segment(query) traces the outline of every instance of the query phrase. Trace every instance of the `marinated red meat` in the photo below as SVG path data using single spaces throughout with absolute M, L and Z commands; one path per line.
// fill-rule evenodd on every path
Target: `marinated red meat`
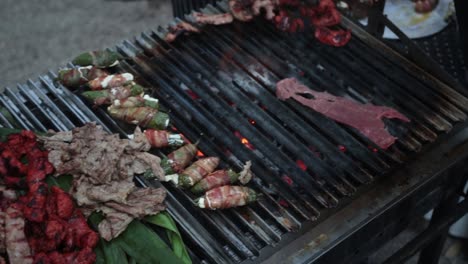
M 334 96 L 326 92 L 317 92 L 312 90 L 300 83 L 294 78 L 288 78 L 277 83 L 276 94 L 279 99 L 284 100 L 291 98 L 308 107 L 340 123 L 356 128 L 361 133 L 381 148 L 386 149 L 392 145 L 397 138 L 393 136 L 385 130 L 385 125 L 381 118 L 398 119 L 405 122 L 411 122 L 408 118 L 391 107 L 377 106 L 370 104 L 361 104 L 345 98 Z M 314 98 L 308 98 L 309 96 Z
M 351 37 L 351 33 L 349 30 L 337 29 L 333 30 L 325 27 L 319 27 L 315 29 L 315 35 L 316 39 L 325 44 L 327 44 L 333 46 L 340 47 L 346 45 L 349 41 Z
M 0 168 L 2 175 L 9 175 L 5 183 L 26 193 L 16 199 L 15 193 L 2 187 L 0 191 L 0 223 L 3 228 L 3 221 L 7 230 L 0 233 L 5 235 L 6 246 L 9 259 L 11 263 L 34 263 L 56 263 L 65 263 L 56 258 L 49 258 L 50 252 L 62 253 L 56 250 L 63 250 L 74 257 L 67 262 L 76 263 L 93 263 L 95 259 L 92 249 L 98 243 L 98 235 L 88 227 L 85 217 L 75 208 L 71 196 L 56 186 L 49 188 L 45 182 L 45 176 L 53 172 L 53 168 L 48 159 L 48 153 L 40 149 L 33 134 L 27 130 L 22 133 L 11 135 L 6 142 L 0 144 L 1 157 Z M 67 135 L 54 138 L 69 139 Z M 75 261 L 81 256 L 80 262 Z M 21 162 L 25 158 L 26 162 Z

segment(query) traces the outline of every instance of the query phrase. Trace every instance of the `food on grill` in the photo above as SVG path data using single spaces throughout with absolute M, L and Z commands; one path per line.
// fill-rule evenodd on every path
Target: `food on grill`
M 0 215 L 4 221 L 5 231 L 5 244 L 10 263 L 51 263 L 51 260 L 58 261 L 53 263 L 61 263 L 58 257 L 67 256 L 73 256 L 75 262 L 77 257 L 81 263 L 94 263 L 96 257 L 93 250 L 99 239 L 97 234 L 88 227 L 86 220 L 80 210 L 76 208 L 70 196 L 62 190 L 56 187 L 48 188 L 44 178 L 53 171 L 53 167 L 48 161 L 48 153 L 40 149 L 37 143 L 35 135 L 29 131 L 24 131 L 19 134 L 10 135 L 7 142 L 0 143 L 0 150 L 1 156 L 0 161 L 1 181 L 5 183 L 7 187 L 12 188 L 25 194 L 16 198 L 14 191 L 1 187 Z M 13 181 L 13 177 L 21 181 Z M 25 184 L 19 184 L 22 180 Z
M 107 76 L 108 74 L 107 72 L 99 68 L 91 66 L 81 67 L 59 70 L 57 80 L 62 84 L 70 88 L 76 88 L 80 86 L 85 84 L 91 80 L 98 78 Z
M 142 174 L 148 171 L 161 180 L 165 176 L 161 167 L 159 158 L 147 152 L 151 147 L 145 135 L 137 127 L 132 140 L 120 139 L 117 134 L 112 135 L 104 132 L 102 127 L 89 123 L 82 127 L 74 129 L 70 132 L 59 132 L 51 136 L 41 138 L 44 146 L 49 152 L 49 161 L 55 166 L 57 175 L 68 174 L 73 176 L 73 186 L 70 192 L 76 200 L 78 205 L 84 208 L 87 216 L 93 211 L 101 211 L 106 217 L 98 227 L 100 235 L 107 240 L 114 238 L 124 231 L 127 226 L 133 219 L 156 214 L 165 208 L 163 201 L 166 194 L 163 189 L 137 188 L 133 181 L 134 174 Z
M 322 43 L 339 47 L 344 45 L 349 41 L 351 34 L 349 30 L 337 29 L 328 28 L 337 25 L 341 22 L 341 16 L 332 0 L 305 1 L 293 0 L 230 0 L 229 5 L 230 13 L 209 15 L 209 14 L 194 13 L 193 17 L 198 24 L 210 24 L 219 25 L 231 23 L 234 18 L 240 21 L 250 21 L 256 16 L 260 15 L 263 9 L 265 12 L 265 18 L 273 22 L 277 28 L 283 31 L 292 32 L 303 31 L 307 25 L 311 25 L 315 27 L 315 37 Z
M 181 135 L 180 134 L 176 134 L 163 130 L 146 129 L 144 133 L 149 142 L 151 146 L 155 148 L 172 147 L 176 147 L 181 146 L 184 144 L 184 140 L 183 140 Z
M 241 186 L 222 186 L 211 190 L 205 193 L 205 195 L 195 200 L 196 205 L 201 208 L 214 209 L 223 209 L 241 206 L 251 203 L 257 200 L 257 193 L 252 189 L 247 187 Z
M 188 144 L 172 152 L 165 158 L 161 161 L 161 165 L 164 170 L 166 175 L 181 172 L 184 168 L 188 166 L 195 156 L 197 152 L 197 148 L 196 144 Z
M 150 107 L 155 109 L 159 109 L 159 100 L 146 95 L 142 96 L 132 96 L 127 98 L 114 100 L 112 104 L 114 108 L 130 108 L 141 107 L 145 106 L 146 107 Z
M 134 77 L 132 74 L 128 73 L 121 73 L 123 74 L 119 74 L 104 76 L 99 77 L 88 82 L 88 87 L 92 90 L 100 90 L 115 87 L 123 86 L 128 85 L 133 81 Z
M 125 99 L 131 96 L 138 96 L 143 94 L 144 90 L 140 85 L 135 84 L 131 85 L 127 85 L 123 86 L 113 87 L 109 89 L 96 91 L 86 91 L 82 93 L 83 96 L 92 102 L 96 105 L 107 105 L 111 104 L 117 100 Z M 146 102 L 143 98 L 143 104 Z
M 333 46 L 340 47 L 346 45 L 349 41 L 351 37 L 351 33 L 349 30 L 337 29 L 333 30 L 325 27 L 320 27 L 315 29 L 315 36 L 320 42 Z
M 184 188 L 189 188 L 202 179 L 207 175 L 215 170 L 219 163 L 219 157 L 207 157 L 198 160 L 191 165 L 179 174 L 166 175 L 166 180 L 172 180 L 175 184 Z
M 202 193 L 221 186 L 233 184 L 238 181 L 242 184 L 245 184 L 249 182 L 253 176 L 253 175 L 250 169 L 251 165 L 251 161 L 247 161 L 243 169 L 239 174 L 230 169 L 226 170 L 218 170 L 211 173 L 199 181 L 190 189 L 192 193 L 196 194 L 200 194 Z
M 117 65 L 122 57 L 117 53 L 112 51 L 104 50 L 99 51 L 94 51 L 82 53 L 72 60 L 73 64 L 80 66 L 88 66 L 92 65 L 100 68 L 104 68 L 111 67 Z
M 165 37 L 165 41 L 169 42 L 173 42 L 177 37 L 183 34 L 190 33 L 190 32 L 199 33 L 200 31 L 199 29 L 186 22 L 182 21 L 177 24 L 177 25 L 169 27 L 169 31 L 166 35 Z
M 197 12 L 193 14 L 196 22 L 200 24 L 206 24 L 219 25 L 228 24 L 234 21 L 232 20 L 234 19 L 232 15 L 228 13 L 222 14 L 213 14 L 215 15 L 203 14 Z
M 162 129 L 166 129 L 169 124 L 170 118 L 166 113 L 161 112 L 157 109 L 150 107 L 144 107 L 122 108 L 116 107 L 112 105 L 108 107 L 108 113 L 113 117 L 131 124 L 137 125 L 145 128 Z
M 291 98 L 308 107 L 340 123 L 351 126 L 356 129 L 381 148 L 386 149 L 392 145 L 398 139 L 385 130 L 385 125 L 381 118 L 398 119 L 405 122 L 411 122 L 408 118 L 393 108 L 381 106 L 377 106 L 370 104 L 362 104 L 346 98 L 334 96 L 326 92 L 317 92 L 310 89 L 294 78 L 288 78 L 277 83 L 276 94 L 279 99 L 284 100 Z
M 5 214 L 5 231 L 6 229 L 5 240 L 6 248 L 10 263 L 13 264 L 24 264 L 33 263 L 33 258 L 32 254 L 31 249 L 26 238 L 25 231 L 25 219 L 24 221 L 22 210 L 16 206 L 12 205 L 6 209 Z

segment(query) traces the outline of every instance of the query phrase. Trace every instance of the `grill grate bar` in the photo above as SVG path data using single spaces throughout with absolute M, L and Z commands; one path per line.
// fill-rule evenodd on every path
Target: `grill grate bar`
M 257 121 L 258 126 L 265 125 L 264 130 L 269 131 L 277 131 L 282 128 L 274 123 L 276 122 L 265 115 L 256 115 L 259 113 L 263 113 L 260 108 L 256 109 L 248 109 L 248 104 L 243 110 L 242 108 L 244 105 L 241 98 L 235 101 L 237 107 L 238 107 L 245 112 L 250 113 L 252 118 Z M 186 68 L 181 70 L 175 69 L 175 74 L 179 77 L 185 77 L 183 81 L 187 82 L 192 89 L 198 94 L 203 97 L 209 93 L 205 87 L 204 91 L 199 85 L 201 84 L 188 83 L 192 78 L 192 80 L 197 78 L 185 76 L 183 72 L 188 73 L 189 69 Z M 303 147 L 302 149 L 296 148 L 290 151 L 294 153 L 303 153 L 305 154 L 298 157 L 310 165 L 320 163 L 311 151 Z M 298 141 L 292 142 L 285 137 L 289 133 L 285 131 L 279 131 L 279 133 L 275 133 L 274 139 L 284 146 L 289 147 L 300 145 L 302 144 Z M 168 68 L 174 68 L 171 66 L 178 64 L 177 59 L 167 63 L 165 60 L 161 60 L 161 64 L 168 65 Z M 207 102 L 211 105 L 222 100 L 222 98 L 214 96 L 214 100 L 207 99 Z M 333 181 L 329 178 L 331 185 L 340 186 L 340 183 Z M 342 194 L 347 194 L 347 191 L 343 187 L 337 190 L 342 192 Z M 243 130 L 238 125 L 237 129 L 239 129 L 243 135 L 244 134 Z M 220 106 L 224 108 L 230 107 L 226 104 L 225 106 Z M 172 55 L 168 54 L 164 57 L 169 57 Z M 219 90 L 223 86 L 217 86 Z M 248 128 L 253 128 L 249 124 Z M 349 188 L 354 188 L 353 186 L 349 186 Z
M 165 99 L 166 95 L 175 98 L 179 103 L 179 104 L 192 113 L 192 117 L 200 123 L 204 125 L 207 131 L 209 131 L 218 138 L 226 139 L 230 138 L 226 145 L 233 146 L 232 150 L 236 151 L 240 149 L 244 151 L 249 150 L 243 145 L 238 143 L 238 139 L 234 137 L 230 131 L 226 130 L 225 126 L 210 112 L 204 110 L 203 107 L 197 104 L 192 104 L 188 98 L 188 95 L 180 93 L 178 85 L 170 84 L 156 75 L 153 70 L 157 70 L 157 65 L 152 69 L 140 58 L 134 57 L 133 59 L 136 63 L 136 67 L 145 76 L 163 89 L 155 91 L 159 98 Z M 294 182 L 302 182 L 303 186 L 307 186 L 309 194 L 321 204 L 326 207 L 331 207 L 336 206 L 337 198 L 327 192 L 323 193 L 313 185 L 303 180 L 307 176 L 293 164 L 286 164 L 282 161 L 288 159 L 275 157 L 277 158 L 269 164 L 276 164 L 281 167 L 283 171 L 293 172 L 297 172 L 296 177 L 292 175 L 290 177 L 295 177 Z M 132 53 L 125 53 L 129 56 L 132 56 Z M 166 76 L 166 79 L 171 79 Z M 302 175 L 299 178 L 297 175 Z

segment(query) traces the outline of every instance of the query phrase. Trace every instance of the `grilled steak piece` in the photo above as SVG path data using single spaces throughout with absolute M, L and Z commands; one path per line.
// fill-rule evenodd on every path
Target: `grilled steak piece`
M 10 263 L 13 264 L 28 264 L 33 262 L 33 259 L 31 255 L 31 250 L 25 235 L 24 229 L 25 225 L 25 221 L 21 210 L 14 205 L 12 205 L 6 209 L 5 223 L 6 235 L 6 247 Z
M 122 233 L 133 219 L 155 214 L 166 208 L 163 204 L 166 194 L 163 189 L 143 188 L 137 188 L 133 180 L 134 174 L 143 174 L 150 170 L 155 177 L 164 178 L 164 172 L 160 165 L 161 161 L 158 157 L 147 152 L 151 147 L 149 140 L 141 130 L 137 128 L 131 140 L 121 139 L 116 135 L 110 135 L 101 128 L 90 122 L 83 127 L 74 129 L 70 140 L 70 136 L 60 136 L 61 131 L 52 137 L 42 137 L 45 148 L 49 150 L 49 160 L 55 166 L 57 174 L 71 174 L 74 178 L 73 185 L 70 192 L 77 201 L 78 205 L 83 207 L 85 215 L 89 215 L 94 211 L 102 211 L 105 217 L 102 223 L 98 226 L 99 232 L 106 240 L 110 240 Z M 62 142 L 61 139 L 68 139 Z
M 109 208 L 105 210 L 106 218 L 101 221 L 98 226 L 99 233 L 101 237 L 108 241 L 117 236 L 121 234 L 127 227 L 131 222 L 134 218 L 125 213 L 118 212 Z
M 405 122 L 411 122 L 408 118 L 391 107 L 377 106 L 370 104 L 362 104 L 346 98 L 334 96 L 326 92 L 317 92 L 310 89 L 294 78 L 288 78 L 277 83 L 276 94 L 279 99 L 284 100 L 291 98 L 308 107 L 338 122 L 355 128 L 382 149 L 386 149 L 392 145 L 397 138 L 393 136 L 385 130 L 385 125 L 381 118 L 398 119 Z

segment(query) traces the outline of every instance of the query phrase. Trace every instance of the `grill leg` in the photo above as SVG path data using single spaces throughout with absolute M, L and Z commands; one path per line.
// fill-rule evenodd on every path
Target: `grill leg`
M 435 264 L 439 263 L 439 259 L 441 255 L 443 248 L 447 238 L 448 231 L 451 226 L 446 226 L 448 227 L 443 228 L 437 237 L 421 250 L 419 258 L 418 264 Z M 459 195 L 456 193 L 446 201 L 441 203 L 439 206 L 434 209 L 430 224 L 428 228 L 429 230 L 439 223 L 450 214 L 450 210 L 455 208 L 458 203 Z

